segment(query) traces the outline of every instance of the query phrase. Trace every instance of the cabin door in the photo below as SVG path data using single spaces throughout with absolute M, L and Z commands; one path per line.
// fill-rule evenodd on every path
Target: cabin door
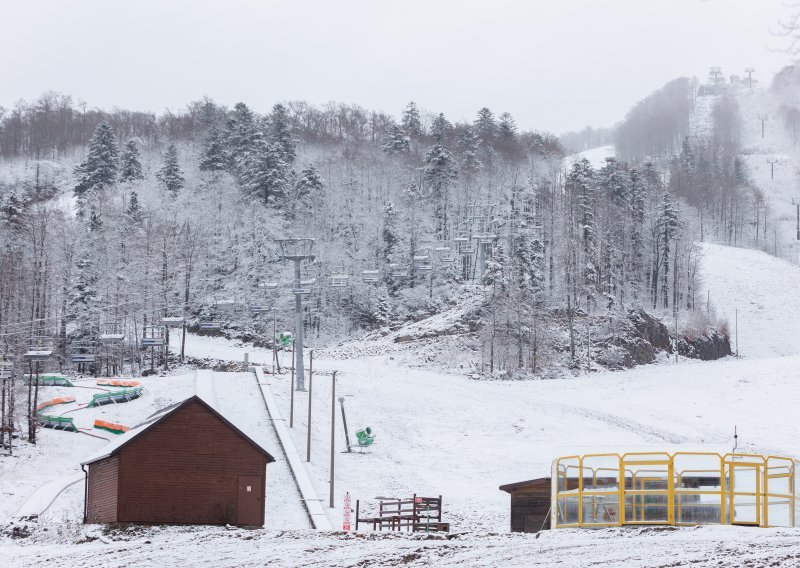
M 262 526 L 262 514 L 264 506 L 262 501 L 263 485 L 263 478 L 260 476 L 238 476 L 238 483 L 237 514 L 237 525 L 242 526 Z

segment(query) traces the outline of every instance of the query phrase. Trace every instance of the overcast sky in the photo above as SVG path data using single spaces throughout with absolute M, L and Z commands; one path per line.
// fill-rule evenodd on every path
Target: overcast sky
M 311 102 L 344 101 L 397 114 L 410 99 L 426 109 L 444 112 L 451 120 L 472 119 L 477 109 L 486 105 L 498 113 L 509 110 L 522 128 L 562 132 L 591 126 L 609 126 L 621 119 L 631 105 L 674 77 L 692 75 L 705 79 L 709 65 L 721 66 L 726 76 L 755 66 L 758 79 L 767 80 L 788 61 L 787 55 L 770 51 L 782 45 L 769 31 L 789 13 L 782 0 L 376 0 L 248 0 L 4 0 L 0 12 L 0 106 L 10 106 L 20 98 L 30 100 L 49 89 L 69 94 L 93 107 L 161 111 L 166 108 L 176 110 L 206 95 L 227 106 L 241 100 L 263 112 L 280 100 L 303 99 Z

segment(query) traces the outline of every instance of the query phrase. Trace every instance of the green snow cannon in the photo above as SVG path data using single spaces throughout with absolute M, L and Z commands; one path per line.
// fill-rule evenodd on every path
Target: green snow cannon
M 372 445 L 376 436 L 372 432 L 371 426 L 365 428 L 357 431 L 356 433 L 357 443 L 359 447 L 366 447 Z
M 286 346 L 290 345 L 293 339 L 292 333 L 287 331 L 278 333 L 278 339 L 282 346 Z

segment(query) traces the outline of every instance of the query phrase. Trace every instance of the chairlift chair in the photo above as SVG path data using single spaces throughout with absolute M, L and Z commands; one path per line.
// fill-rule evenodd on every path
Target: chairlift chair
M 473 254 L 474 250 L 470 237 L 455 237 L 454 241 L 456 248 L 457 254 Z
M 169 328 L 177 328 L 182 327 L 185 319 L 181 316 L 167 316 L 161 318 L 161 323 L 165 326 Z
M 271 289 L 275 289 L 279 286 L 277 282 L 262 282 L 258 284 L 259 289 L 260 288 Z
M 484 234 L 482 235 L 477 235 L 474 237 L 478 242 L 480 244 L 492 244 L 496 240 L 497 236 L 493 234 Z
M 43 361 L 49 359 L 53 353 L 53 339 L 49 337 L 41 336 L 37 337 L 31 337 L 29 344 L 28 349 L 24 355 L 24 358 L 30 361 Z
M 96 359 L 96 346 L 94 342 L 90 341 L 80 341 L 70 344 L 69 355 L 70 361 L 75 364 L 94 363 Z
M 372 269 L 362 270 L 362 282 L 369 284 L 374 284 L 379 282 L 380 278 L 379 279 L 380 274 L 379 270 Z
M 214 308 L 218 310 L 231 310 L 236 307 L 236 302 L 232 299 L 226 299 L 224 300 L 215 300 L 213 304 Z
M 165 345 L 165 338 L 164 327 L 152 325 L 144 326 L 141 345 L 147 347 L 159 347 Z
M 0 363 L 0 380 L 4 380 L 11 379 L 14 373 L 14 365 L 12 361 L 8 361 L 2 360 Z
M 403 279 L 408 277 L 408 271 L 400 266 L 398 263 L 392 263 L 389 265 L 390 273 L 391 277 L 395 279 Z
M 329 278 L 329 283 L 330 287 L 337 288 L 342 288 L 347 287 L 349 279 L 349 275 L 346 273 L 340 272 L 338 273 L 332 273 Z
M 123 322 L 109 322 L 103 324 L 101 330 L 99 337 L 100 342 L 104 344 L 114 344 L 119 343 L 125 339 Z
M 250 304 L 249 308 L 251 313 L 254 315 L 258 315 L 269 312 L 270 310 L 269 306 L 262 304 Z
M 199 321 L 199 329 L 202 331 L 219 331 L 222 327 L 222 323 L 218 321 Z

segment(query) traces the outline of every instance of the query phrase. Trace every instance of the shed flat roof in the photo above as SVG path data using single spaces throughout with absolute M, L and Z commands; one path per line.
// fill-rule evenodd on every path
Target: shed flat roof
M 550 483 L 551 478 L 547 477 L 546 477 L 512 483 L 499 486 L 500 490 L 510 493 L 514 490 L 523 488 L 532 487 L 542 486 Z
M 274 462 L 275 458 L 265 449 L 224 417 L 213 405 L 199 395 L 194 395 L 186 399 L 161 409 L 151 415 L 127 432 L 118 436 L 82 462 L 81 465 L 86 465 L 114 455 L 123 447 L 131 442 L 137 437 L 166 418 L 193 401 L 197 401 L 207 408 L 211 413 L 215 415 L 240 436 L 265 455 L 268 463 Z

